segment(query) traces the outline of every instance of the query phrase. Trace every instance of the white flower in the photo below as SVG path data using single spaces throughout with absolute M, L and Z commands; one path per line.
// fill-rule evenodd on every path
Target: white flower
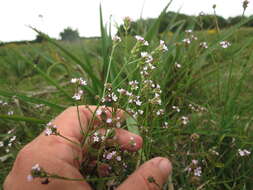
M 57 131 L 57 126 L 52 124 L 53 123 L 49 122 L 46 127 L 45 131 L 44 132 L 46 136 L 53 135 L 55 135 Z
M 132 93 L 127 91 L 126 94 L 128 96 L 132 96 Z
M 251 154 L 251 152 L 245 149 L 244 150 L 238 149 L 238 151 L 239 155 L 243 157 L 243 156 L 247 156 Z
M 165 110 L 161 109 L 157 111 L 156 114 L 158 116 L 163 114 L 165 112 L 163 111 Z
M 148 55 L 148 52 L 141 52 L 141 57 L 146 58 L 144 57 L 148 57 L 149 53 Z
M 111 122 L 112 124 L 112 118 L 108 118 L 106 121 L 106 123 L 110 124 Z
M 190 36 L 191 40 L 197 40 L 198 38 L 196 36 L 192 35 Z
M 9 104 L 7 102 L 3 102 L 2 105 L 4 106 Z
M 185 116 L 182 116 L 181 119 L 182 119 L 182 123 L 183 125 L 187 125 L 189 121 L 189 118 Z
M 10 111 L 7 113 L 9 116 L 14 114 L 14 111 Z
M 181 112 L 180 111 L 179 107 L 175 106 L 172 106 L 172 109 L 176 110 L 177 112 Z
M 222 41 L 221 43 L 220 41 L 220 46 L 223 48 L 229 48 L 227 47 L 231 46 L 230 42 L 226 41 Z
M 17 136 L 13 136 L 9 141 L 10 143 L 14 141 L 15 141 L 16 137 Z
M 145 40 L 142 36 L 140 36 L 136 35 L 135 37 L 137 41 L 138 41 L 142 42 L 144 46 L 148 46 L 150 44 L 146 41 Z
M 0 141 L 0 147 L 3 147 L 4 145 L 3 141 Z
M 191 40 L 188 38 L 186 38 L 182 40 L 184 43 L 189 44 L 191 43 Z
M 101 136 L 101 140 L 104 141 L 106 137 L 105 136 Z
M 148 46 L 149 45 L 148 41 L 144 41 L 143 45 L 146 46 Z
M 143 115 L 144 111 L 142 110 L 138 110 L 138 113 L 141 115 Z
M 121 38 L 119 36 L 115 35 L 113 38 L 113 41 L 116 42 L 121 42 Z
M 175 66 L 180 69 L 182 67 L 180 63 L 179 65 L 176 61 L 175 64 Z
M 200 177 L 202 172 L 202 168 L 200 167 L 196 167 L 198 168 L 194 169 L 194 174 L 195 176 L 199 176 Z
M 122 161 L 121 156 L 117 156 L 116 159 L 117 161 L 121 161 L 121 159 Z
M 40 164 L 35 164 L 32 168 L 32 170 L 36 171 L 40 171 L 41 169 L 39 165 Z
M 71 83 L 77 83 L 78 79 L 76 78 L 72 78 L 71 81 Z
M 53 133 L 51 128 L 46 128 L 44 132 L 46 136 L 52 135 L 52 133 Z
M 98 136 L 94 136 L 93 139 L 94 142 L 99 142 L 99 137 Z
M 192 162 L 195 166 L 196 165 L 198 164 L 198 160 L 192 160 Z
M 162 40 L 160 40 L 160 46 L 162 47 L 163 51 L 168 51 L 168 50 L 167 46 L 166 46 L 164 41 Z
M 136 100 L 138 101 L 135 101 L 135 103 L 137 106 L 141 106 L 142 102 L 140 100 Z
M 119 99 L 118 98 L 113 92 L 111 95 L 113 101 L 115 102 Z
M 121 127 L 121 123 L 120 122 L 116 122 L 116 127 L 119 128 Z
M 77 93 L 76 92 L 72 98 L 75 100 L 80 100 L 81 98 L 81 94 Z
M 136 90 L 140 87 L 138 87 L 139 82 L 135 80 L 136 81 L 130 81 L 129 84 L 130 85 L 132 90 Z
M 123 167 L 126 168 L 128 167 L 126 163 L 123 163 Z
M 77 83 L 78 83 L 82 86 L 86 86 L 87 84 L 87 80 L 86 82 L 83 78 L 79 77 L 81 78 L 72 78 L 70 82 L 74 84 Z
M 87 85 L 87 81 L 83 80 L 81 81 L 80 82 L 80 83 L 82 86 L 86 86 Z
M 102 114 L 102 111 L 103 110 L 99 109 L 96 111 L 96 115 L 99 116 Z
M 113 152 L 109 153 L 105 156 L 107 160 L 111 160 L 114 155 L 116 155 L 117 152 L 115 151 L 111 151 Z
M 207 49 L 208 47 L 207 42 L 201 42 L 200 45 L 201 48 Z
M 192 30 L 190 29 L 184 31 L 187 33 L 192 33 Z
M 144 38 L 142 36 L 136 35 L 135 37 L 137 41 L 144 41 Z

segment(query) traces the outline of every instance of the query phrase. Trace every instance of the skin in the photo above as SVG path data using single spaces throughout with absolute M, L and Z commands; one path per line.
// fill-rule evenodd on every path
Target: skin
M 35 179 L 30 182 L 27 179 L 32 167 L 37 163 L 48 172 L 57 174 L 60 176 L 71 178 L 82 178 L 82 176 L 78 170 L 80 162 L 74 158 L 85 156 L 85 150 L 84 150 L 58 136 L 53 135 L 45 137 L 44 132 L 28 144 L 20 151 L 11 170 L 4 183 L 4 190 L 16 190 L 20 189 L 33 190 L 53 190 L 55 189 L 68 190 L 72 189 L 77 190 L 90 190 L 91 188 L 87 182 L 83 181 L 69 181 L 57 179 L 51 179 L 49 185 L 41 185 L 41 179 Z M 134 190 L 144 190 L 159 189 L 166 181 L 171 173 L 172 169 L 171 163 L 165 158 L 157 157 L 148 161 L 141 166 L 120 185 L 117 189 L 120 190 L 125 190 L 129 189 Z M 58 126 L 57 130 L 64 136 L 76 142 L 81 142 L 82 136 L 80 132 L 80 127 L 78 119 L 78 115 L 76 107 L 70 107 L 64 111 L 53 120 L 53 123 Z M 142 147 L 142 138 L 139 136 L 122 129 L 116 129 L 116 142 L 126 149 L 132 151 L 136 151 Z M 92 112 L 96 111 L 96 106 L 79 106 L 80 121 L 82 122 L 83 131 L 87 130 L 88 121 L 92 118 Z M 133 148 L 129 143 L 131 137 L 134 137 L 136 144 Z M 149 183 L 147 179 L 151 176 L 155 179 L 156 183 Z M 116 114 L 123 119 L 123 111 Z M 97 120 L 95 126 L 99 125 L 99 120 Z M 110 114 L 108 111 L 108 117 Z

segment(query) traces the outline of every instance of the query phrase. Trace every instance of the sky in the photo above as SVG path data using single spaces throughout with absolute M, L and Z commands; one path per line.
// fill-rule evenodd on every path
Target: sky
M 107 24 L 111 19 L 112 27 L 122 23 L 122 19 L 126 16 L 130 17 L 134 20 L 139 19 L 142 15 L 142 18 L 154 18 L 158 16 L 168 2 L 168 0 L 0 0 L 0 5 L 1 9 L 0 14 L 0 41 L 4 42 L 24 40 L 34 40 L 37 34 L 27 26 L 32 26 L 38 29 L 52 37 L 59 38 L 59 33 L 64 30 L 64 28 L 70 27 L 74 29 L 78 29 L 80 36 L 88 37 L 100 35 L 99 22 L 99 5 L 101 2 L 104 20 Z M 242 5 L 243 0 L 174 0 L 168 10 L 193 15 L 197 15 L 201 12 L 208 13 L 213 13 L 212 5 L 217 4 L 216 13 L 226 18 L 232 16 L 241 15 L 243 10 Z M 249 6 L 246 11 L 246 15 L 253 15 L 253 0 L 249 0 Z M 112 32 L 116 31 L 115 26 Z

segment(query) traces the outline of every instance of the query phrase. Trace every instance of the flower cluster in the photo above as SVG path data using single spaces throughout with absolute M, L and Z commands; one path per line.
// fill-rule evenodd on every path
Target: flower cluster
M 12 115 L 14 114 L 14 111 L 8 111 L 7 115 L 11 116 Z
M 46 128 L 44 132 L 46 136 L 55 135 L 57 135 L 57 126 L 50 122 L 46 125 Z
M 139 44 L 140 43 L 141 45 L 148 46 L 149 45 L 148 41 L 147 41 L 141 36 L 136 35 L 135 37 Z
M 86 82 L 83 78 L 79 77 L 81 78 L 72 78 L 71 81 L 72 84 L 77 84 L 76 92 L 75 93 L 72 98 L 75 100 L 81 100 L 82 96 L 84 93 L 84 92 L 81 88 L 80 90 L 80 86 L 87 86 L 87 80 Z
M 208 46 L 207 42 L 202 42 L 199 44 L 200 48 L 207 49 L 208 47 Z
M 198 39 L 198 38 L 191 33 L 194 32 L 190 29 L 186 30 L 185 29 L 186 36 L 187 37 L 182 40 L 184 42 L 182 43 L 186 43 L 184 44 L 187 46 L 193 42 L 194 41 Z
M 71 79 L 71 83 L 80 85 L 81 86 L 86 86 L 87 84 L 87 80 L 86 82 L 83 78 L 79 77 L 81 78 L 73 78 Z
M 187 125 L 189 122 L 189 118 L 185 116 L 182 116 L 181 119 L 183 125 Z
M 202 167 L 198 165 L 198 160 L 192 160 L 192 162 L 188 168 L 187 169 L 188 172 L 190 172 L 195 176 L 200 177 L 202 173 Z
M 4 106 L 8 105 L 8 102 L 6 102 L 2 100 L 0 100 L 0 106 Z
M 229 47 L 230 45 L 231 47 L 231 43 L 227 41 L 222 41 L 219 43 L 222 48 L 224 48 L 224 49 Z
M 238 149 L 238 152 L 241 157 L 247 156 L 251 154 L 251 152 L 245 149 L 241 150 L 242 149 Z
M 104 141 L 106 137 L 105 136 L 100 134 L 99 132 L 95 132 L 92 137 L 93 142 L 99 142 Z
M 73 96 L 72 98 L 75 100 L 81 100 L 82 96 L 84 92 L 83 90 L 78 90 Z
M 197 105 L 189 104 L 189 107 L 192 111 L 197 112 L 204 112 L 208 110 L 204 107 Z
M 121 42 L 121 38 L 119 36 L 115 35 L 112 40 L 113 40 L 114 44 L 117 44 Z
M 105 86 L 105 95 L 106 96 L 102 97 L 101 102 L 104 103 L 110 103 L 117 102 L 118 98 L 118 96 L 113 92 L 112 85 L 110 83 L 107 83 L 103 86 Z

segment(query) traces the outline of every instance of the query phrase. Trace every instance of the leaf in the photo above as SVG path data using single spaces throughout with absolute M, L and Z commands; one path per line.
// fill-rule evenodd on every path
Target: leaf
M 157 34 L 161 20 L 163 19 L 166 14 L 166 12 L 168 8 L 172 2 L 172 0 L 170 0 L 170 2 L 168 3 L 160 14 L 158 18 L 153 24 L 145 36 L 145 38 L 147 41 L 151 41 L 153 37 Z
M 24 60 L 24 61 L 32 66 L 46 81 L 54 86 L 62 93 L 70 100 L 73 101 L 71 97 L 72 96 L 69 96 L 67 92 L 60 86 L 58 82 L 53 79 L 49 76 L 35 64 L 32 61 L 28 59 L 19 52 L 16 52 L 19 57 Z
M 46 124 L 47 122 L 47 121 L 35 118 L 29 117 L 20 116 L 12 115 L 14 116 L 4 115 L 0 115 L 0 118 L 3 119 L 10 120 L 19 121 L 23 121 L 35 123 L 40 124 Z
M 40 35 L 42 36 L 49 42 L 58 48 L 70 58 L 73 62 L 81 67 L 88 75 L 91 79 L 94 87 L 97 91 L 98 92 L 101 87 L 102 89 L 103 85 L 93 71 L 91 66 L 89 64 L 87 65 L 85 64 L 81 61 L 72 53 L 68 50 L 62 46 L 45 34 L 32 27 L 29 27 L 32 29 Z
M 5 97 L 12 98 L 14 96 L 18 97 L 17 98 L 27 102 L 29 102 L 37 104 L 43 104 L 50 107 L 60 111 L 62 111 L 67 108 L 66 107 L 50 102 L 43 99 L 35 98 L 26 96 L 26 95 L 18 93 L 13 92 L 9 92 L 0 90 L 0 95 Z
M 11 154 L 7 154 L 5 155 L 0 157 L 0 162 L 4 162 L 10 158 L 14 156 Z
M 133 133 L 139 135 L 140 135 L 139 128 L 138 130 L 138 125 L 136 120 L 129 116 L 126 120 L 128 130 Z

